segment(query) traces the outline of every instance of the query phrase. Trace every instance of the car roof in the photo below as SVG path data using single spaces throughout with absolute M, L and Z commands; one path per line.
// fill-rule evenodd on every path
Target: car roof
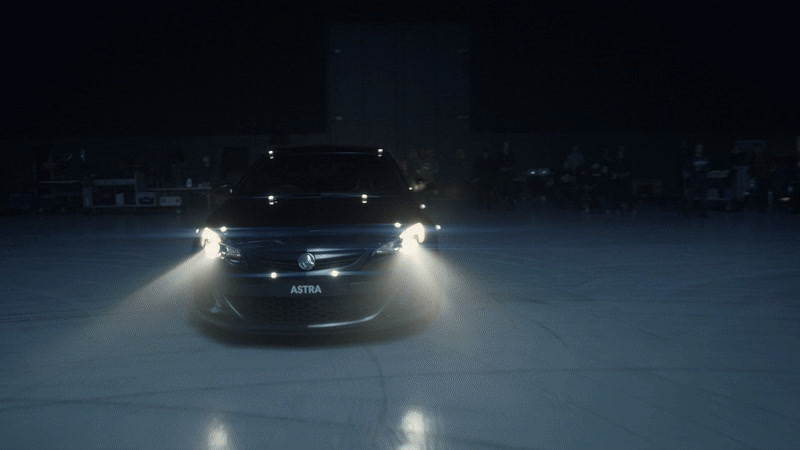
M 322 153 L 327 154 L 346 153 L 369 154 L 374 154 L 378 151 L 379 147 L 353 146 L 329 145 L 315 145 L 313 146 L 292 146 L 268 148 L 278 153 L 301 153 L 305 154 Z

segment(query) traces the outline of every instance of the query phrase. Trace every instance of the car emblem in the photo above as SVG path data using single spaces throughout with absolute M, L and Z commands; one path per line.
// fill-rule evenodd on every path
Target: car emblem
M 303 253 L 298 259 L 298 264 L 301 269 L 306 270 L 311 270 L 315 265 L 316 258 L 312 254 L 308 253 Z

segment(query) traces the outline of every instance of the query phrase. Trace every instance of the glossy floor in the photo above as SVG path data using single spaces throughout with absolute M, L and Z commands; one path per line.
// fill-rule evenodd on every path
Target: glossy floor
M 748 213 L 716 214 L 707 219 L 683 218 L 674 213 L 655 209 L 634 215 L 592 215 L 544 209 L 483 213 L 442 205 L 428 209 L 443 225 L 442 252 L 421 262 L 426 271 L 418 288 L 443 304 L 442 316 L 428 326 L 386 336 L 303 340 L 240 340 L 202 332 L 186 320 L 184 287 L 196 263 L 187 260 L 187 237 L 198 223 L 191 217 L 163 215 L 90 217 L 76 216 L 3 218 L 0 224 L 0 286 L 0 447 L 403 448 L 559 447 L 664 448 L 798 447 L 800 373 L 800 217 Z

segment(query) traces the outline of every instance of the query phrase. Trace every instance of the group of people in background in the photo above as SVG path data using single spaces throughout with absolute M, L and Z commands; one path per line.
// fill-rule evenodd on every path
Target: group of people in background
M 762 145 L 755 145 L 749 152 L 734 148 L 731 152 L 729 164 L 725 165 L 728 169 L 712 170 L 712 163 L 706 154 L 703 144 L 697 143 L 691 153 L 685 150 L 682 167 L 683 195 L 682 210 L 685 216 L 696 215 L 706 218 L 709 207 L 709 192 L 724 191 L 716 195 L 717 200 L 723 199 L 726 204 L 725 209 L 729 211 L 734 209 L 734 202 L 738 200 L 736 190 L 740 189 L 748 194 L 760 212 L 766 212 L 771 202 L 770 193 L 778 189 L 777 167 Z M 738 187 L 737 170 L 746 172 L 745 180 L 750 180 L 747 186 Z
M 474 191 L 476 207 L 480 209 L 492 209 L 500 206 L 504 206 L 513 209 L 516 203 L 516 199 L 513 182 L 516 167 L 514 154 L 510 150 L 508 142 L 504 142 L 501 151 L 494 156 L 486 149 L 484 149 L 472 168 L 470 182 Z
M 514 208 L 517 200 L 526 196 L 536 195 L 546 198 L 549 193 L 556 205 L 563 207 L 576 207 L 586 212 L 599 211 L 610 212 L 630 210 L 632 206 L 631 166 L 621 145 L 613 157 L 608 149 L 604 149 L 596 158 L 588 158 L 581 153 L 579 146 L 575 145 L 560 167 L 551 174 L 545 175 L 546 190 L 531 189 L 531 185 L 526 178 L 527 173 L 518 178 L 515 156 L 505 141 L 501 151 L 494 155 L 485 149 L 473 165 L 470 181 L 474 192 L 476 206 L 480 209 L 491 209 L 499 207 Z M 514 180 L 523 181 L 515 185 Z
M 683 188 L 683 213 L 688 216 L 695 212 L 702 217 L 707 216 L 707 209 L 708 175 L 711 170 L 711 163 L 704 153 L 704 148 L 702 144 L 697 144 L 693 154 L 684 161 L 682 170 Z
M 625 154 L 624 148 L 620 146 L 614 156 L 605 148 L 597 158 L 585 158 L 576 144 L 559 169 L 548 175 L 547 188 L 535 194 L 544 197 L 551 196 L 558 206 L 580 208 L 587 212 L 595 210 L 611 212 L 631 209 L 632 203 L 631 166 Z M 524 180 L 520 182 L 516 158 L 508 142 L 504 142 L 500 150 L 494 153 L 485 148 L 469 170 L 463 148 L 456 151 L 454 172 L 469 172 L 466 176 L 463 191 L 470 191 L 475 205 L 478 209 L 514 209 L 519 200 L 531 196 L 532 190 Z M 438 193 L 437 177 L 439 173 L 439 161 L 436 153 L 431 149 L 410 150 L 399 162 L 400 167 L 413 189 L 430 194 Z
M 442 179 L 437 182 L 440 174 L 440 163 L 435 151 L 426 148 L 409 151 L 405 158 L 400 159 L 400 165 L 412 188 L 429 196 L 450 188 L 455 184 L 458 198 L 469 198 L 478 209 L 514 209 L 521 199 L 543 199 L 556 207 L 609 214 L 634 210 L 634 187 L 633 168 L 624 146 L 619 145 L 613 151 L 606 147 L 593 154 L 584 154 L 578 144 L 574 145 L 558 167 L 531 171 L 532 167 L 518 167 L 516 158 L 508 142 L 504 142 L 499 150 L 494 152 L 484 148 L 471 166 L 463 149 L 456 149 L 454 159 L 442 165 Z M 731 173 L 726 180 L 720 178 L 719 170 L 714 171 L 702 143 L 698 143 L 691 150 L 683 143 L 679 169 L 672 178 L 664 181 L 675 188 L 669 192 L 680 195 L 676 189 L 682 190 L 681 210 L 687 215 L 706 216 L 709 208 L 709 192 L 722 186 L 729 191 L 714 198 L 740 199 L 744 194 L 743 182 L 737 180 L 735 170 L 727 170 Z M 763 147 L 757 146 L 750 150 L 735 149 L 730 153 L 743 161 L 730 163 L 747 179 L 751 180 L 747 190 L 761 210 L 767 209 L 769 191 L 773 190 L 775 168 Z
M 574 145 L 571 151 L 554 174 L 552 190 L 555 204 L 561 207 L 577 207 L 587 213 L 594 211 L 609 213 L 624 211 L 632 210 L 632 167 L 627 157 L 623 146 L 618 146 L 613 157 L 608 148 L 603 148 L 598 156 L 593 158 L 584 156 L 578 145 Z

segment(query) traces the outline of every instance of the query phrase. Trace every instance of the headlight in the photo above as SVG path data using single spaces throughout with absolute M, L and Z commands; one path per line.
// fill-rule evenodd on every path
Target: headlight
M 402 239 L 403 243 L 414 241 L 418 244 L 424 242 L 425 238 L 425 228 L 421 223 L 417 223 L 407 228 L 400 234 L 400 238 Z
M 218 233 L 211 229 L 206 227 L 203 230 L 201 234 L 201 246 L 207 259 L 214 259 L 218 258 L 223 259 L 228 259 L 233 261 L 240 260 L 242 256 L 240 251 L 224 242 L 222 238 Z
M 418 251 L 420 243 L 424 242 L 425 238 L 425 228 L 421 223 L 417 223 L 409 227 L 408 227 L 401 232 L 398 238 L 386 243 L 376 250 L 375 254 L 390 254 L 399 251 L 405 253 L 412 253 Z

